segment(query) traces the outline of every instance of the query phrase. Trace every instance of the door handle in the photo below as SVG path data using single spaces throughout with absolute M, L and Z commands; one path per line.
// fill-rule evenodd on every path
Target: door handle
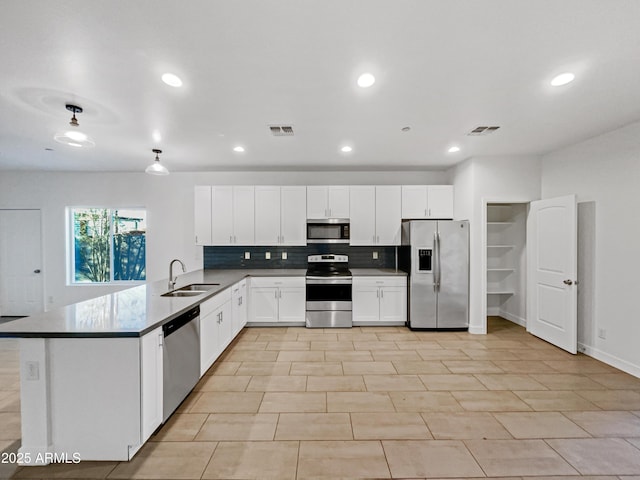
M 571 281 L 573 280 L 567 279 L 562 282 L 566 285 L 571 285 L 575 282 Z
M 38 274 L 42 272 L 41 271 L 40 269 L 36 269 L 35 268 L 34 273 Z

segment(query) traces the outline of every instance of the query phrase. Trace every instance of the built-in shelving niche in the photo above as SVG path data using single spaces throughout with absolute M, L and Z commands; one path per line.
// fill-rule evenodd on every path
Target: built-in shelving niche
M 525 326 L 526 310 L 526 220 L 528 205 L 523 203 L 488 203 L 487 208 L 486 243 L 487 247 L 486 256 L 487 294 L 487 315 L 494 316 L 499 316 Z

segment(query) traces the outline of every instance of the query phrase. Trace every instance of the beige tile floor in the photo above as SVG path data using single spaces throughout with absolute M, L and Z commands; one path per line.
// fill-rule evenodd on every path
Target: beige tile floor
M 323 478 L 486 478 L 521 479 L 525 477 L 640 480 L 640 380 L 584 355 L 572 356 L 526 333 L 523 328 L 501 319 L 491 318 L 488 336 L 475 336 L 462 332 L 413 332 L 401 327 L 355 328 L 348 330 L 309 330 L 302 328 L 247 328 L 224 353 L 166 425 L 158 431 L 131 462 L 84 462 L 74 465 L 22 468 L 0 463 L 0 478 L 282 479 Z M 0 451 L 16 451 L 20 437 L 18 363 L 16 341 L 0 340 Z

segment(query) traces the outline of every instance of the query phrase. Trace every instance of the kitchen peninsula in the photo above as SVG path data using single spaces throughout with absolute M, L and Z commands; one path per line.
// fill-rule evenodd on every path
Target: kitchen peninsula
M 20 354 L 22 445 L 18 454 L 24 465 L 45 464 L 60 457 L 87 460 L 130 460 L 163 421 L 163 363 L 166 357 L 163 326 L 198 307 L 200 311 L 200 351 L 188 351 L 183 354 L 199 355 L 201 376 L 229 344 L 247 322 L 246 298 L 249 290 L 246 285 L 251 277 L 275 277 L 304 278 L 305 269 L 244 269 L 240 270 L 198 270 L 180 276 L 177 287 L 196 284 L 208 284 L 207 292 L 185 296 L 162 296 L 168 289 L 166 281 L 152 282 L 8 323 L 0 327 L 0 337 L 19 337 Z M 389 269 L 357 269 L 353 274 L 404 277 L 406 273 Z

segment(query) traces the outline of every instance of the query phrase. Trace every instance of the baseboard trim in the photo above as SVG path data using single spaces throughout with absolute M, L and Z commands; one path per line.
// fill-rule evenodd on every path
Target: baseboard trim
M 519 325 L 526 328 L 526 319 L 502 310 L 500 310 L 499 315 L 499 316 Z
M 487 333 L 486 325 L 480 326 L 471 326 L 470 324 L 468 331 L 472 334 L 483 334 L 483 335 Z
M 603 362 L 636 377 L 640 378 L 640 366 L 629 362 L 590 346 L 578 342 L 578 351 Z

